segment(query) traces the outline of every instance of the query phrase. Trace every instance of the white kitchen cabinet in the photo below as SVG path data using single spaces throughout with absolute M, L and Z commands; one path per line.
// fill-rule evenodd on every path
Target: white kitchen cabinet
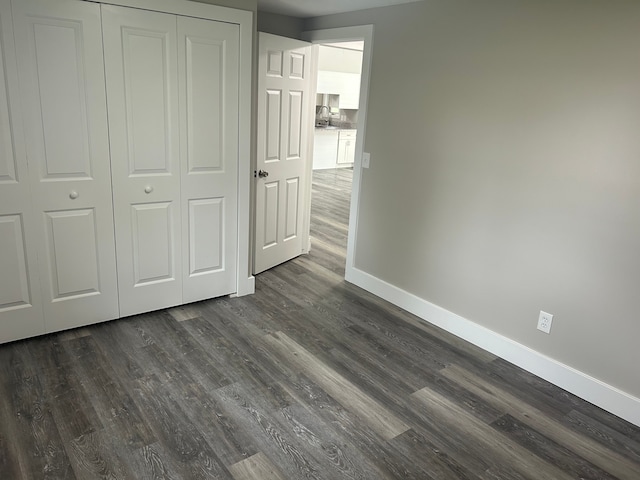
M 340 94 L 339 105 L 340 109 L 359 109 L 360 81 L 361 75 L 359 74 L 343 73 L 345 74 L 341 74 L 342 80 L 342 89 Z
M 319 70 L 317 78 L 317 93 L 322 94 L 337 94 L 341 88 L 338 72 L 326 71 Z
M 314 146 L 313 169 L 316 170 L 350 166 L 355 161 L 355 147 L 357 130 L 353 129 L 321 128 L 316 128 L 314 138 Z
M 353 164 L 355 159 L 355 152 L 356 138 L 357 130 L 340 130 L 338 142 L 337 163 L 341 165 L 348 164 Z
M 338 145 L 339 130 L 335 129 L 317 128 L 316 127 L 314 135 L 314 145 L 313 170 L 336 168 L 336 164 Z
M 346 48 L 340 45 L 321 45 L 318 46 L 318 70 L 351 73 L 361 73 L 363 58 L 363 54 L 361 50 L 356 50 L 352 49 L 353 45 Z M 363 45 L 359 48 L 364 48 Z
M 154 2 L 143 0 L 132 1 L 139 9 L 75 0 L 0 0 L 0 268 L 0 343 L 225 294 L 236 292 L 238 255 L 238 166 L 241 151 L 240 130 L 246 121 L 240 119 L 240 99 L 241 69 L 246 69 L 251 55 L 240 61 L 240 44 L 249 38 L 250 13 L 177 0 L 166 6 L 171 13 L 153 12 Z M 222 22 L 213 20 L 220 13 Z
M 339 109 L 359 109 L 359 103 L 360 81 L 361 74 L 330 71 L 324 71 L 318 72 L 317 93 L 339 94 Z
M 318 57 L 318 74 L 317 93 L 337 94 L 340 96 L 339 101 L 339 109 L 359 109 L 359 97 L 362 62 L 362 52 L 343 48 L 337 48 L 334 46 L 320 45 Z

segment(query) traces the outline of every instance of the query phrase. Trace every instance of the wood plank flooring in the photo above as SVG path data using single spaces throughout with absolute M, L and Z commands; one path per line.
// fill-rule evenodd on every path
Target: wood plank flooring
M 0 479 L 223 479 L 246 480 L 322 479 L 516 479 L 640 479 L 640 429 L 343 281 L 351 171 L 343 169 L 314 172 L 311 253 L 258 275 L 255 296 L 218 299 L 0 346 Z

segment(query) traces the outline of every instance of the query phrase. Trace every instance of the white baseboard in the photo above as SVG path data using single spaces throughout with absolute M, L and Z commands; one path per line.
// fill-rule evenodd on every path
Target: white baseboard
M 559 387 L 640 427 L 640 399 L 629 394 L 549 357 L 447 310 L 431 303 L 354 267 L 349 267 L 346 273 L 346 280 L 402 308 L 428 322 L 439 327 L 552 383 Z

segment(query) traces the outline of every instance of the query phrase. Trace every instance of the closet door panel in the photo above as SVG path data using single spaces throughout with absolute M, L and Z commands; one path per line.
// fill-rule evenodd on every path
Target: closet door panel
M 0 309 L 6 310 L 12 307 L 18 307 L 30 304 L 30 298 L 28 282 L 29 276 L 27 269 L 27 261 L 25 253 L 22 215 L 15 214 L 13 215 L 0 215 L 0 250 L 3 256 L 1 261 L 2 273 L 0 280 Z
M 116 233 L 120 307 L 122 316 L 158 309 L 182 303 L 182 269 L 180 227 L 181 223 L 180 190 L 179 133 L 176 16 L 103 4 L 104 47 L 108 98 L 108 107 Z
M 32 206 L 23 138 L 22 123 L 18 107 L 18 79 L 9 0 L 0 0 L 0 343 L 19 339 L 44 333 L 44 320 L 40 292 L 35 237 L 35 217 Z
M 80 20 L 26 17 L 29 39 L 29 54 L 33 71 L 33 93 L 39 102 L 33 105 L 33 113 L 38 115 L 41 124 L 31 132 L 31 137 L 37 140 L 34 146 L 37 154 L 40 181 L 67 180 L 72 178 L 85 179 L 92 177 L 91 156 L 88 131 L 88 109 L 84 60 L 81 57 L 83 26 Z
M 27 227 L 25 223 L 25 218 L 31 216 L 30 207 L 21 208 L 20 204 L 10 204 L 10 209 L 21 213 L 7 214 L 1 212 L 9 210 L 6 203 L 4 209 L 0 207 L 0 343 L 16 340 L 44 333 L 45 329 L 36 266 L 35 248 L 27 237 Z
M 47 257 L 51 264 L 49 270 L 52 274 L 51 281 L 54 302 L 70 297 L 96 294 L 100 289 L 96 231 L 95 209 L 86 209 L 45 212 L 46 231 Z
M 178 45 L 180 97 L 180 133 L 182 229 L 183 297 L 185 303 L 235 292 L 237 253 L 237 208 L 238 116 L 239 26 L 220 22 L 182 17 L 178 17 Z
M 129 126 L 128 137 L 130 157 L 129 173 L 134 176 L 146 176 L 156 174 L 172 174 L 175 166 L 171 153 L 171 105 L 168 96 L 171 80 L 166 72 L 167 48 L 167 35 L 163 32 L 148 32 L 129 28 L 122 31 L 124 72 L 126 120 Z
M 173 237 L 171 233 L 175 230 L 172 215 L 172 207 L 170 203 L 152 203 L 132 206 L 132 236 L 134 248 L 133 260 L 134 258 L 134 283 L 136 287 L 155 282 L 175 278 L 173 252 Z M 166 235 L 158 235 L 158 232 L 164 232 Z
M 65 0 L 48 1 L 36 0 L 18 0 L 13 2 L 13 12 L 27 155 L 29 159 L 29 173 L 34 210 L 39 218 L 37 222 L 38 265 L 43 296 L 46 331 L 53 331 L 89 324 L 118 317 L 118 308 L 109 157 L 101 31 L 99 6 L 91 3 Z
M 6 0 L 0 0 L 0 185 L 16 185 L 19 181 L 17 173 L 18 168 L 16 151 L 15 151 L 10 110 L 10 103 L 9 82 L 13 83 L 12 88 L 17 88 L 17 79 L 15 69 L 15 62 L 12 27 L 10 13 L 10 3 Z M 23 163 L 24 158 L 20 158 Z

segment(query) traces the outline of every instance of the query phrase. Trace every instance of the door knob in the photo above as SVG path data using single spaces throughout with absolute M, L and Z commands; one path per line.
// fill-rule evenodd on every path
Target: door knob
M 69 198 L 73 200 L 77 199 L 79 196 L 78 192 L 74 190 L 72 190 L 69 194 Z
M 263 178 L 268 177 L 269 173 L 267 171 L 259 170 L 258 172 L 258 176 L 259 178 Z
M 153 191 L 153 187 L 151 185 L 147 185 L 146 187 L 145 185 L 144 192 L 148 194 L 152 192 Z

